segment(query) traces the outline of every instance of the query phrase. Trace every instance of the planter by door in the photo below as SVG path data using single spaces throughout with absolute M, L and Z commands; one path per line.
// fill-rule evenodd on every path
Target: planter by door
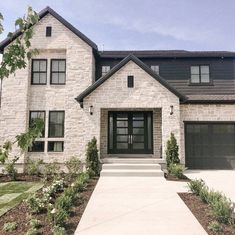
M 152 112 L 109 112 L 108 131 L 108 152 L 114 154 L 151 154 L 153 151 L 153 141 Z

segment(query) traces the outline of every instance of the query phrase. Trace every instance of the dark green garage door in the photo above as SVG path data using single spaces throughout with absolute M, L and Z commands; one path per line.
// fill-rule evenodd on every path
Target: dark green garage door
M 193 169 L 235 169 L 235 123 L 185 123 L 185 137 L 186 167 Z

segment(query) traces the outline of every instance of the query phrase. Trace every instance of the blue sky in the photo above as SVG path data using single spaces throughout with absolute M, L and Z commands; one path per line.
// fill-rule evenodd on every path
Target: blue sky
M 39 11 L 48 5 L 51 7 L 76 27 L 98 45 L 101 50 L 104 44 L 104 50 L 135 49 L 174 49 L 197 50 L 228 50 L 235 51 L 235 0 L 39 0 L 0 0 L 0 11 L 4 16 L 4 27 L 6 32 L 10 31 L 14 31 L 14 22 L 16 18 L 23 15 L 28 5 L 32 6 L 34 10 Z M 0 36 L 0 41 L 4 39 L 7 33 Z

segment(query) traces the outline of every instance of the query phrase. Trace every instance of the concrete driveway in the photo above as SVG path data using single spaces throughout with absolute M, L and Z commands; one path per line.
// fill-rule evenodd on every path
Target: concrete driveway
M 207 235 L 205 231 L 178 195 L 177 192 L 187 192 L 186 183 L 167 181 L 162 177 L 100 177 L 100 178 L 82 217 L 75 233 L 77 235 L 157 235 Z
M 234 202 L 235 202 L 235 170 L 187 170 L 185 174 L 191 179 L 203 179 L 209 188 L 221 191 Z

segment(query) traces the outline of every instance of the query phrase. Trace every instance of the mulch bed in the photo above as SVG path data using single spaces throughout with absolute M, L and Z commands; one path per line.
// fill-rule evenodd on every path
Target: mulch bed
M 177 181 L 184 182 L 188 182 L 191 180 L 186 176 L 184 174 L 183 178 L 178 178 L 174 176 L 167 173 L 164 173 L 164 176 L 166 180 L 171 181 Z
M 217 234 L 222 235 L 235 235 L 235 227 L 223 224 L 221 224 L 223 231 L 219 233 L 214 233 L 208 229 L 209 223 L 215 220 L 213 218 L 210 214 L 210 210 L 209 205 L 201 201 L 199 197 L 191 193 L 178 193 L 178 194 L 180 197 L 188 207 L 193 214 L 197 219 L 199 222 L 209 235 L 213 235 Z
M 18 173 L 17 176 L 16 181 L 20 181 L 35 182 L 43 180 L 41 179 L 43 178 L 35 175 L 31 175 L 31 176 L 26 174 L 20 173 L 22 174 Z M 4 174 L 0 174 L 0 183 L 7 182 L 11 182 L 12 180 L 13 179 L 9 176 Z
M 29 209 L 26 203 L 23 202 L 9 211 L 0 218 L 0 235 L 24 235 L 28 231 L 30 227 L 29 222 Z M 95 179 L 90 179 L 85 190 L 80 193 L 80 198 L 76 202 L 72 212 L 71 217 L 70 216 L 68 222 L 66 225 L 66 234 L 70 235 L 74 234 L 74 233 L 79 222 L 85 209 L 91 195 L 96 185 L 98 178 L 93 178 Z M 47 214 L 37 214 L 33 215 L 33 218 L 40 220 L 42 224 L 42 226 L 39 231 L 42 235 L 52 235 L 51 230 L 52 226 L 50 222 L 47 217 Z M 18 226 L 17 229 L 11 232 L 5 232 L 3 229 L 4 223 L 8 222 L 16 222 Z

